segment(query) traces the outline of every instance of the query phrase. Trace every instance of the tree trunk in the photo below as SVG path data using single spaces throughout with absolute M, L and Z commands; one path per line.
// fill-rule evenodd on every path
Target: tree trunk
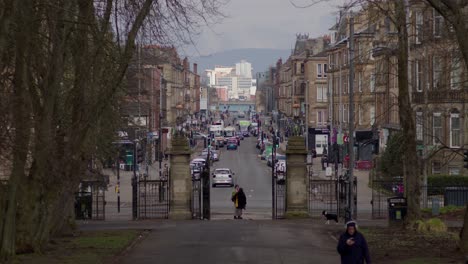
M 31 9 L 21 7 L 33 5 L 28 0 L 18 1 L 16 3 L 18 12 L 15 21 L 20 29 L 16 32 L 15 37 L 17 45 L 15 51 L 16 56 L 15 61 L 15 69 L 13 83 L 14 88 L 13 103 L 13 125 L 15 129 L 13 143 L 14 147 L 12 152 L 13 160 L 12 169 L 8 184 L 8 189 L 7 204 L 5 209 L 3 225 L 0 228 L 1 232 L 0 251 L 0 260 L 7 260 L 15 254 L 17 201 L 18 195 L 18 190 L 24 182 L 26 165 L 30 135 L 29 118 L 29 100 L 27 92 L 27 82 L 25 79 L 27 68 L 27 63 L 26 59 L 29 52 L 27 50 L 29 35 L 27 25 L 32 16 L 27 12 Z
M 468 261 L 468 204 L 466 204 L 465 211 L 464 221 L 460 236 L 461 242 L 461 247 L 462 251 L 465 253 L 465 257 L 467 258 Z
M 404 175 L 405 181 L 405 192 L 407 197 L 408 207 L 406 221 L 410 224 L 421 217 L 420 212 L 420 172 L 418 168 L 418 163 L 416 147 L 416 136 L 413 110 L 411 106 L 409 85 L 408 82 L 408 36 L 406 18 L 405 1 L 399 0 L 396 3 L 396 19 L 399 33 L 398 40 L 399 44 L 398 55 L 398 82 L 399 94 L 398 98 L 399 116 L 400 124 L 402 128 L 404 136 L 403 149 L 404 156 L 402 162 L 405 169 Z

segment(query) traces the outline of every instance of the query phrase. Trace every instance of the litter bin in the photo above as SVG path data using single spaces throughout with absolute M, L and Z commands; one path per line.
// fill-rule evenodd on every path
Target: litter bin
M 406 215 L 407 211 L 407 201 L 405 197 L 390 197 L 392 198 L 388 198 L 388 205 L 389 221 L 392 222 L 402 222 L 404 219 Z

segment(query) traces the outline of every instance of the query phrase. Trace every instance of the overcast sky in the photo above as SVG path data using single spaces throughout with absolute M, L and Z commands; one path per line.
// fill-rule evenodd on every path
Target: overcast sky
M 207 55 L 221 51 L 243 48 L 268 48 L 289 49 L 293 47 L 295 40 L 296 33 L 308 33 L 310 37 L 316 37 L 328 33 L 328 29 L 332 26 L 336 18 L 337 7 L 345 0 L 331 0 L 327 2 L 319 3 L 311 7 L 304 9 L 297 8 L 292 5 L 289 0 L 231 0 L 223 9 L 223 13 L 227 16 L 222 23 L 216 25 L 211 28 L 205 28 L 201 34 L 196 37 L 196 49 L 192 46 L 185 47 L 182 53 L 186 52 L 190 56 Z M 304 5 L 315 0 L 292 0 L 298 5 Z

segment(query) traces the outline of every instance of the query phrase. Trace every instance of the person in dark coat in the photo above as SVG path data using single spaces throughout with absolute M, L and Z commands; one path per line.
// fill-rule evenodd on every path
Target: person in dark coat
M 233 191 L 231 199 L 234 204 L 235 208 L 235 212 L 234 219 L 243 219 L 242 216 L 242 210 L 245 210 L 247 202 L 246 200 L 246 196 L 242 188 L 239 187 L 239 185 L 235 185 L 235 190 Z
M 348 221 L 346 224 L 346 230 L 340 237 L 338 243 L 337 250 L 341 257 L 341 264 L 371 264 L 370 256 L 367 243 L 365 238 L 361 233 L 357 231 L 357 226 L 355 221 Z

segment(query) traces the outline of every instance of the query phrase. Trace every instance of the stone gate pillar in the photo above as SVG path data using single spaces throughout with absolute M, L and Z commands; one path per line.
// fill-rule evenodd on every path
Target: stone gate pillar
M 170 183 L 170 204 L 169 219 L 176 219 L 180 220 L 187 219 L 191 219 L 191 206 L 190 206 L 192 187 L 191 177 L 189 164 L 190 162 L 190 151 L 186 137 L 180 136 L 174 136 L 172 139 L 172 147 L 170 151 L 171 158 L 170 161 L 170 175 L 169 179 Z
M 286 186 L 287 187 L 286 192 L 287 201 L 286 212 L 286 218 L 308 218 L 308 205 L 307 201 L 308 197 L 307 188 L 307 170 L 306 166 L 307 152 L 305 146 L 305 137 L 294 136 L 289 138 L 286 150 L 286 161 L 287 165 Z

